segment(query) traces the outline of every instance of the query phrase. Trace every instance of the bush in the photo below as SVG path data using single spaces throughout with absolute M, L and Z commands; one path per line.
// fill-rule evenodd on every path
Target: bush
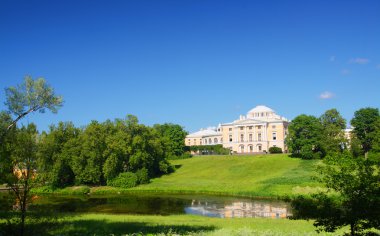
M 125 173 L 120 173 L 117 177 L 111 180 L 107 181 L 107 185 L 115 187 L 127 188 L 131 188 L 137 186 L 138 182 L 138 178 L 136 174 L 131 172 L 123 172 Z
M 150 182 L 149 173 L 148 175 L 148 170 L 145 168 L 143 168 L 139 170 L 136 173 L 137 179 L 137 183 L 140 184 L 145 184 Z
M 188 152 L 186 152 L 180 156 L 171 156 L 167 157 L 168 160 L 172 160 L 187 159 L 192 157 L 192 155 Z
M 269 151 L 271 154 L 276 153 L 282 153 L 282 149 L 279 147 L 271 147 L 270 146 Z

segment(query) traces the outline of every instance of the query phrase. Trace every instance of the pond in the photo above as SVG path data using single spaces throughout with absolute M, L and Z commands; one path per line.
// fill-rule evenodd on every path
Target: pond
M 173 195 L 151 194 L 126 194 L 128 195 L 72 197 L 44 195 L 42 196 L 35 196 L 33 203 L 30 207 L 31 210 L 41 208 L 61 212 L 90 213 L 136 214 L 161 215 L 188 214 L 202 215 L 208 217 L 231 218 L 255 217 L 266 218 L 284 218 L 288 217 L 292 214 L 290 204 L 279 200 L 266 200 L 246 198 L 228 197 L 197 195 Z

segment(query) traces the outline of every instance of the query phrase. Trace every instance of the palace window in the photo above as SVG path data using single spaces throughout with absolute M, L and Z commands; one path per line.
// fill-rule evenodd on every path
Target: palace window
M 261 126 L 257 126 L 257 129 L 261 129 Z
M 212 140 L 213 139 L 209 138 L 209 144 L 212 144 Z
M 240 139 L 241 142 L 244 142 L 244 134 L 241 134 Z
M 207 144 L 207 139 L 205 139 L 205 144 Z
M 229 131 L 232 131 L 232 128 L 229 128 Z
M 252 134 L 249 134 L 249 140 L 251 143 L 252 139 Z
M 273 132 L 272 135 L 273 140 L 276 140 L 277 138 L 276 132 Z
M 249 126 L 249 130 L 252 130 L 252 126 Z
M 245 127 L 240 127 L 240 130 L 243 130 L 244 128 Z
M 276 126 L 274 125 L 273 124 L 272 129 L 276 129 Z
M 258 141 L 261 141 L 261 137 L 262 137 L 261 133 L 258 133 Z
M 218 142 L 217 138 L 214 138 L 214 143 L 217 144 Z
M 229 142 L 232 142 L 232 135 L 229 135 Z

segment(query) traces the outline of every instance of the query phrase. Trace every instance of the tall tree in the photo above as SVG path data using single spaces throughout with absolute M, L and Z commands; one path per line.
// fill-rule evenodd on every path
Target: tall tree
M 14 87 L 5 88 L 6 100 L 5 104 L 10 112 L 17 117 L 11 122 L 7 128 L 8 130 L 15 126 L 18 121 L 30 113 L 37 111 L 44 113 L 46 109 L 50 110 L 51 112 L 56 113 L 58 108 L 62 106 L 63 100 L 61 96 L 55 95 L 53 88 L 47 84 L 44 78 L 38 78 L 37 80 L 33 80 L 30 76 L 26 76 L 23 83 Z
M 310 159 L 323 157 L 325 155 L 325 151 L 322 144 L 322 136 L 323 128 L 318 118 L 312 116 L 304 115 L 304 114 L 296 117 L 290 124 L 288 128 L 289 130 L 289 134 L 286 140 L 289 149 L 294 156 L 300 157 L 304 159 Z
M 351 125 L 353 126 L 353 132 L 360 142 L 366 157 L 367 159 L 368 154 L 374 147 L 378 147 L 380 140 L 380 116 L 378 108 L 373 108 L 367 107 L 369 108 L 364 108 L 360 109 L 354 113 L 354 116 L 351 121 Z
M 337 152 L 341 151 L 346 148 L 345 146 L 347 142 L 345 138 L 344 130 L 346 127 L 346 122 L 345 120 L 336 109 L 331 109 L 324 112 L 319 119 L 323 128 L 323 137 L 322 142 L 324 147 L 327 152 Z

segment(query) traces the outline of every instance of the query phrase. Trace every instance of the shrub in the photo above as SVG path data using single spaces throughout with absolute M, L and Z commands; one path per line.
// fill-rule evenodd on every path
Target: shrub
M 282 149 L 279 147 L 271 147 L 270 146 L 269 151 L 271 154 L 276 153 L 282 153 Z
M 127 188 L 131 188 L 137 186 L 138 182 L 138 178 L 136 174 L 131 172 L 125 172 L 121 173 L 115 178 L 111 180 L 107 181 L 107 185 L 115 187 Z
M 192 155 L 188 152 L 186 152 L 180 156 L 171 156 L 167 157 L 168 160 L 172 160 L 187 159 L 192 157 Z
M 145 168 L 141 168 L 143 169 L 139 169 L 136 173 L 137 179 L 137 183 L 140 184 L 145 184 L 150 182 L 149 173 L 148 175 L 148 170 Z

